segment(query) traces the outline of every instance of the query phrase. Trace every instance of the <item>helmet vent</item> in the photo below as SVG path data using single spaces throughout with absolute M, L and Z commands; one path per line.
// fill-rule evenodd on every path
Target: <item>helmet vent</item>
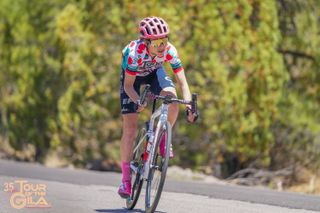
M 151 35 L 151 31 L 150 31 L 149 27 L 146 27 L 147 34 L 150 35 Z
M 153 30 L 154 35 L 155 34 L 157 34 L 157 32 L 155 28 Z
M 165 34 L 167 32 L 167 28 L 165 26 L 163 27 Z

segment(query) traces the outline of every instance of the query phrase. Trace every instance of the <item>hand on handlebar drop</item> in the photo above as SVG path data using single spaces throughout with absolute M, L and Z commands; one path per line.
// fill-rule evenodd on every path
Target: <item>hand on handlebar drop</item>
M 138 112 L 142 112 L 147 105 L 147 101 L 143 101 L 145 102 L 142 104 L 138 103 L 140 104 L 137 104 L 137 108 L 138 107 L 136 111 Z

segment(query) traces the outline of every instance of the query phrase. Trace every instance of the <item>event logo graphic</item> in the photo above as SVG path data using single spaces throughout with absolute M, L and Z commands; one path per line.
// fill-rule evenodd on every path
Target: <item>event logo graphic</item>
M 26 180 L 17 180 L 13 182 L 5 182 L 4 185 L 4 191 L 8 193 L 12 193 L 11 197 L 10 198 L 10 203 L 12 207 L 16 209 L 29 208 L 49 208 L 52 206 L 45 200 L 47 185 L 45 184 L 36 184 L 30 183 Z

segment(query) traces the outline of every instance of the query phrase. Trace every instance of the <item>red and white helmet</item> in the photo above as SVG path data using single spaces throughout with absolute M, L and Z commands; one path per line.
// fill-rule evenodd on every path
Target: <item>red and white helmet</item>
M 162 18 L 158 17 L 147 17 L 140 21 L 139 26 L 140 36 L 141 38 L 150 39 L 156 39 L 166 37 L 169 33 L 169 29 L 168 25 Z

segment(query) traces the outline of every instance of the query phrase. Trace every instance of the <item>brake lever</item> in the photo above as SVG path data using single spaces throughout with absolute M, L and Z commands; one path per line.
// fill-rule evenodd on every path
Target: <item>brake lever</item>
M 141 96 L 141 100 L 140 98 L 141 102 L 141 104 L 144 104 L 146 97 L 147 94 L 150 88 L 150 86 L 151 85 L 147 84 L 146 85 L 143 92 Z
M 190 112 L 195 116 L 194 119 L 193 123 L 194 122 L 196 122 L 197 118 L 198 120 L 199 114 L 197 108 L 197 95 L 198 94 L 194 93 L 192 95 L 191 109 L 189 108 L 187 108 L 186 112 L 186 116 L 188 117 Z M 187 117 L 187 120 L 190 124 L 190 122 Z

